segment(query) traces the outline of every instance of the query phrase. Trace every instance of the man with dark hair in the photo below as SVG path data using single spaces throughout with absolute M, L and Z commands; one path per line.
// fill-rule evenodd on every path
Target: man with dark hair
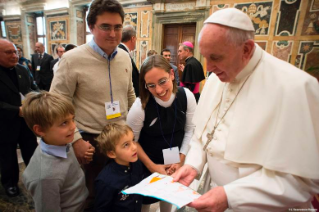
M 25 66 L 18 64 L 18 52 L 13 43 L 4 39 L 0 39 L 0 137 L 1 135 L 0 144 L 1 144 L 0 153 L 1 182 L 4 188 L 6 193 L 9 197 L 13 197 L 19 195 L 19 189 L 17 185 L 19 180 L 19 168 L 17 158 L 17 144 L 19 144 L 23 159 L 27 166 L 37 146 L 36 137 L 27 126 L 23 117 L 22 110 L 22 102 L 26 94 L 32 90 L 36 91 L 38 90 L 37 86 L 34 82 L 32 76 L 26 68 Z
M 203 68 L 201 64 L 193 55 L 193 51 L 194 47 L 192 43 L 188 41 L 186 41 L 179 45 L 178 54 L 180 60 L 185 60 L 185 67 L 181 66 L 180 67 L 183 73 L 180 82 L 181 86 L 189 88 L 191 90 L 195 96 L 197 102 L 198 102 L 200 95 L 199 90 L 200 86 L 200 82 L 205 79 Z
M 171 63 L 170 63 L 171 57 L 171 53 L 170 49 L 163 49 L 161 52 L 161 54 L 170 64 L 172 68 L 174 71 L 175 79 L 178 86 L 180 85 L 179 76 L 178 70 L 176 66 Z
M 49 91 L 53 77 L 53 73 L 51 69 L 50 68 L 50 64 L 53 59 L 54 58 L 50 55 L 44 52 L 45 50 L 44 44 L 40 42 L 36 42 L 35 48 L 36 54 L 32 54 L 31 56 L 32 72 L 36 82 L 40 89 L 43 90 Z
M 118 47 L 124 50 L 129 53 L 129 52 L 133 51 L 136 47 L 136 40 L 137 40 L 136 36 L 136 32 L 133 26 L 129 25 L 128 25 L 124 27 L 122 33 L 122 38 L 121 43 Z M 139 72 L 133 59 L 131 57 L 132 69 L 132 75 L 133 85 L 136 96 L 139 96 Z
M 58 56 L 59 57 L 51 61 L 50 65 L 50 69 L 55 75 L 56 70 L 57 70 L 59 62 L 61 58 L 65 51 L 65 48 L 63 46 L 59 45 L 56 49 L 56 52 Z
M 123 50 L 118 47 L 122 37 L 122 33 L 124 17 L 124 11 L 120 3 L 115 0 L 94 0 L 90 6 L 87 20 L 90 30 L 94 37 L 89 43 L 80 46 L 76 48 L 64 55 L 59 64 L 59 68 L 52 82 L 51 92 L 59 93 L 72 100 L 75 107 L 75 118 L 77 129 L 75 133 L 73 147 L 76 155 L 80 163 L 84 164 L 90 161 L 86 158 L 85 153 L 92 145 L 96 148 L 96 152 L 91 163 L 84 166 L 86 177 L 86 184 L 90 192 L 87 202 L 87 211 L 94 201 L 93 183 L 99 172 L 101 171 L 108 159 L 101 153 L 96 145 L 95 138 L 99 135 L 106 124 L 114 122 L 124 124 L 128 110 L 136 99 L 132 82 L 132 67 L 129 55 Z

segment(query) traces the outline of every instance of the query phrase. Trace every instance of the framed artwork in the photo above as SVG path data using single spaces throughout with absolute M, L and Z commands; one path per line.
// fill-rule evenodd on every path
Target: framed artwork
M 61 20 L 57 21 L 50 21 L 49 25 L 50 33 L 50 40 L 54 41 L 57 40 L 67 40 L 67 21 L 65 20 Z

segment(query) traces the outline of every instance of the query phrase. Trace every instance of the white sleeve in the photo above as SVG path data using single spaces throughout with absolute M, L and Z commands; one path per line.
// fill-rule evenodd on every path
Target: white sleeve
M 195 169 L 196 169 L 198 174 L 202 174 L 201 173 L 207 161 L 206 154 L 206 153 L 203 149 L 202 145 L 195 135 L 193 135 L 192 139 L 191 137 L 190 147 L 189 151 L 186 156 L 185 163 L 191 166 Z
M 140 98 L 136 98 L 136 99 L 129 111 L 127 117 L 127 124 L 132 128 L 135 140 L 137 142 L 139 139 L 140 134 L 141 130 L 143 127 L 145 116 L 145 112 L 142 108 L 142 104 L 141 103 Z
M 196 100 L 193 93 L 188 89 L 186 89 L 184 88 L 186 95 L 187 99 L 187 103 L 186 118 L 185 129 L 184 127 L 185 132 L 181 147 L 180 152 L 181 153 L 185 155 L 186 155 L 189 150 L 190 146 L 190 141 L 193 135 L 194 130 L 195 126 L 192 122 L 193 116 L 197 105 Z
M 281 211 L 288 211 L 289 208 L 298 208 L 298 206 L 304 205 L 311 200 L 314 194 L 319 193 L 319 180 L 312 180 L 303 178 L 293 175 L 274 171 L 262 168 L 249 175 L 224 186 L 230 208 L 237 212 L 251 211 L 258 212 Z

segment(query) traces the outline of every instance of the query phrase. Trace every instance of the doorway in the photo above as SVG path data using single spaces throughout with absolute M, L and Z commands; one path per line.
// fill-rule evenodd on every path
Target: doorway
M 171 50 L 171 63 L 178 67 L 179 67 L 179 64 L 185 64 L 185 61 L 180 61 L 178 57 L 178 52 L 179 44 L 185 41 L 189 41 L 195 44 L 196 27 L 196 23 L 189 23 L 185 24 L 165 24 L 163 28 L 164 28 L 163 37 L 163 44 L 162 49 L 166 48 Z M 179 76 L 181 77 L 182 72 L 179 69 Z

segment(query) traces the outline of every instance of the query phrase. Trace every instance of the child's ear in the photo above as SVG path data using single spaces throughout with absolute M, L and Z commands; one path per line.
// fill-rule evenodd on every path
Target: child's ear
M 33 126 L 33 130 L 38 136 L 43 137 L 45 134 L 45 132 L 41 126 L 36 124 L 36 125 Z
M 115 159 L 116 157 L 116 155 L 114 151 L 107 151 L 107 155 L 110 159 L 111 158 Z

